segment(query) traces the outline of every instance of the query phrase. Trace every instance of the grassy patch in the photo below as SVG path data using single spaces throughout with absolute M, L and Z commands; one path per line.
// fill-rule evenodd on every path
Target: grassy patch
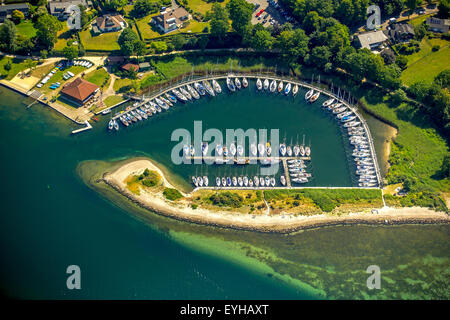
M 91 31 L 89 30 L 85 30 L 80 32 L 80 38 L 85 49 L 88 50 L 106 50 L 110 51 L 119 50 L 120 48 L 117 42 L 118 38 L 119 38 L 120 32 L 111 32 L 103 33 L 97 36 L 92 36 Z
M 402 72 L 401 79 L 404 83 L 408 85 L 421 80 L 428 82 L 432 82 L 435 76 L 450 65 L 450 52 L 449 41 L 441 39 L 434 39 L 424 38 L 420 44 L 420 51 L 408 56 L 408 64 L 406 69 Z M 433 52 L 432 47 L 436 45 L 440 45 L 440 50 Z
M 115 92 L 120 92 L 122 88 L 126 87 L 130 85 L 131 85 L 132 81 L 131 79 L 125 78 L 119 78 L 117 79 L 116 79 L 113 85 L 113 88 Z
M 58 31 L 57 37 L 57 41 L 54 46 L 54 49 L 57 50 L 62 50 L 67 44 L 67 42 L 68 40 L 73 38 L 73 35 L 71 31 L 70 32 L 68 26 L 66 23 L 62 23 L 63 27 L 62 30 Z
M 213 2 L 207 2 L 203 0 L 188 0 L 188 5 L 194 12 L 198 12 L 204 14 L 212 9 Z M 220 2 L 217 2 L 223 6 L 224 6 L 230 1 L 228 0 L 224 0 Z
M 119 103 L 125 100 L 122 96 L 118 95 L 112 95 L 114 96 L 110 96 L 103 100 L 103 102 L 106 106 L 110 107 Z
M 85 68 L 81 66 L 72 66 L 69 68 L 65 69 L 62 71 L 57 71 L 47 83 L 42 86 L 42 87 L 38 90 L 45 94 L 51 92 L 58 91 L 63 88 L 64 83 L 73 81 L 79 73 L 80 73 L 85 70 Z M 63 75 L 68 71 L 72 72 L 75 76 L 71 78 L 66 81 L 64 80 L 63 79 Z M 50 89 L 51 84 L 56 83 L 56 82 L 60 82 L 61 86 L 58 89 L 54 90 Z
M 163 195 L 169 200 L 175 201 L 176 200 L 183 198 L 183 196 L 177 189 L 169 188 L 165 188 L 163 192 Z
M 86 80 L 95 84 L 99 86 L 100 87 L 107 87 L 109 83 L 110 79 L 110 75 L 109 74 L 104 68 L 100 68 L 100 69 L 95 70 L 87 74 L 85 77 Z
M 7 80 L 11 80 L 15 75 L 24 70 L 27 69 L 27 65 L 24 60 L 2 56 L 0 56 L 0 74 L 1 78 L 5 78 Z M 5 70 L 4 66 L 8 63 L 9 60 L 11 63 L 11 69 L 9 70 Z
M 17 30 L 17 34 L 29 39 L 29 38 L 33 38 L 36 34 L 37 30 L 35 29 L 33 24 L 31 20 L 23 20 L 22 22 L 17 25 L 16 26 Z

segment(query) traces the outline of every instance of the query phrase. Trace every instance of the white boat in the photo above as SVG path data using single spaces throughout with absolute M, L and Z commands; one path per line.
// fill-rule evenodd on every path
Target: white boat
M 234 175 L 232 178 L 232 182 L 233 186 L 236 186 L 237 184 L 237 179 Z
M 200 83 L 196 82 L 192 85 L 194 85 L 194 87 L 201 96 L 205 95 L 207 91 L 206 90 Z
M 312 89 L 308 91 L 305 95 L 305 100 L 309 100 L 312 96 L 314 94 L 314 90 Z
M 203 186 L 203 182 L 204 182 L 202 177 L 197 177 L 197 182 L 199 186 Z
M 266 152 L 269 157 L 271 154 L 272 149 L 269 142 L 268 144 L 267 142 L 266 148 Z
M 222 91 L 220 84 L 214 79 L 213 78 L 212 83 L 213 87 L 216 92 L 217 93 L 221 93 Z
M 256 176 L 254 176 L 253 180 L 256 187 L 260 186 L 259 185 L 259 178 Z
M 286 151 L 287 155 L 290 157 L 291 157 L 293 152 L 292 151 L 292 147 L 291 146 L 287 146 Z
M 271 177 L 270 180 L 270 184 L 273 188 L 275 186 L 276 182 L 274 177 Z
M 205 186 L 208 186 L 209 182 L 209 180 L 207 176 L 203 176 L 203 182 Z
M 222 186 L 224 186 L 224 188 L 227 184 L 226 178 L 224 176 L 223 178 L 222 176 L 221 181 Z
M 216 155 L 221 156 L 223 152 L 223 148 L 221 144 L 218 144 L 215 149 Z
M 270 177 L 266 176 L 265 179 L 265 185 L 269 187 L 271 183 L 270 179 L 271 181 Z
M 195 154 L 195 149 L 193 145 L 192 146 L 191 144 L 190 149 L 189 151 L 191 156 L 194 156 Z
M 175 89 L 173 89 L 172 92 L 177 98 L 178 99 L 183 102 L 186 102 L 187 100 L 187 98 L 181 93 L 177 90 Z
M 265 186 L 265 181 L 263 177 L 260 177 L 259 182 L 262 188 L 263 187 Z
M 297 96 L 296 95 L 298 92 L 298 86 L 296 83 L 292 90 L 293 96 Z
M 280 178 L 280 181 L 283 186 L 287 185 L 286 184 L 286 180 L 283 174 Z
M 247 176 L 244 176 L 243 179 L 244 186 L 246 186 L 247 187 L 249 183 L 249 180 Z
M 310 156 L 311 152 L 311 150 L 309 146 L 306 146 L 305 149 L 305 154 L 308 158 Z
M 277 87 L 277 85 L 276 80 L 273 80 L 270 85 L 270 92 L 275 92 L 275 91 Z
M 241 89 L 241 83 L 239 79 L 239 78 L 236 77 L 235 80 L 235 85 L 237 89 Z
M 279 151 L 281 155 L 281 156 L 285 156 L 286 152 L 286 146 L 283 142 L 281 145 L 280 143 Z
M 236 147 L 234 143 L 231 143 L 229 149 L 232 156 L 235 156 L 237 149 L 236 151 Z
M 327 107 L 332 104 L 333 104 L 335 100 L 334 98 L 331 98 L 327 100 L 322 104 L 323 107 Z
M 258 78 L 256 82 L 257 89 L 260 90 L 261 90 L 263 86 L 262 83 L 261 79 Z
M 283 89 L 284 85 L 282 81 L 280 81 L 280 83 L 278 85 L 278 92 L 281 93 Z
M 202 142 L 201 149 L 202 147 L 202 155 L 205 156 L 206 156 L 208 151 L 208 147 L 209 147 L 207 142 Z
M 320 95 L 320 91 L 316 91 L 318 92 L 314 93 L 314 96 L 313 94 L 309 101 L 310 103 L 314 103 L 319 97 Z
M 285 88 L 284 91 L 285 95 L 288 95 L 290 93 L 291 89 L 291 83 L 288 83 Z
M 239 186 L 241 186 L 242 188 L 243 184 L 243 180 L 241 176 L 240 176 L 237 178 Z
M 194 175 L 192 178 L 192 180 L 193 184 L 197 187 L 199 185 L 198 180 Z
M 242 81 L 242 84 L 243 88 L 247 88 L 248 84 L 248 82 L 246 78 L 244 77 Z
M 202 81 L 202 83 L 203 86 L 206 90 L 209 95 L 214 96 L 215 96 L 215 93 L 213 89 L 207 80 Z
M 196 98 L 194 99 L 199 99 L 200 97 L 199 93 L 193 88 L 189 84 L 187 85 L 186 86 L 187 90 L 188 90 L 192 97 Z
M 179 89 L 182 94 L 189 100 L 192 100 L 192 96 L 191 95 L 188 91 L 181 87 Z
M 263 144 L 261 143 L 259 144 L 258 145 L 258 151 L 260 156 L 264 156 L 265 152 L 265 148 Z
M 242 156 L 244 152 L 244 150 L 242 146 L 240 145 L 238 145 L 237 148 L 237 152 L 238 156 Z
M 218 177 L 216 177 L 216 186 L 220 187 L 221 183 L 221 179 Z
M 303 145 L 302 144 L 299 148 L 300 154 L 302 157 L 305 155 L 305 149 Z
M 170 107 L 174 105 L 167 99 L 161 96 L 159 98 Z
M 232 79 L 229 78 L 228 77 L 226 81 L 228 89 L 233 92 L 237 89 L 236 88 L 234 84 Z
M 257 151 L 258 151 L 256 146 L 255 144 L 251 144 L 250 149 L 250 153 L 251 151 L 252 156 L 257 156 Z
M 263 84 L 264 86 L 264 90 L 268 90 L 269 86 L 269 80 L 267 79 L 265 79 Z
M 249 179 L 248 183 L 250 187 L 253 187 L 254 185 L 253 180 L 251 179 Z

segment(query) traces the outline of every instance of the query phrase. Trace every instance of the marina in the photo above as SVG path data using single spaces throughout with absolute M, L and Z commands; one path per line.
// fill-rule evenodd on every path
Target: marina
M 109 130 L 119 130 L 119 122 L 126 127 L 134 123 L 147 119 L 172 107 L 178 102 L 182 104 L 199 99 L 204 96 L 214 97 L 223 91 L 218 81 L 225 80 L 226 86 L 231 94 L 237 90 L 245 90 L 249 85 L 248 79 L 254 79 L 256 91 L 266 91 L 272 93 L 277 93 L 287 96 L 291 94 L 295 98 L 299 88 L 307 89 L 304 99 L 310 104 L 314 104 L 322 94 L 329 98 L 322 105 L 323 109 L 334 115 L 346 134 L 352 149 L 351 156 L 356 166 L 357 183 L 359 187 L 381 188 L 382 181 L 370 132 L 364 118 L 360 116 L 356 108 L 350 105 L 347 101 L 332 93 L 312 85 L 294 80 L 271 76 L 245 75 L 228 74 L 228 75 L 200 77 L 183 81 L 155 92 L 148 96 L 143 96 L 141 100 L 128 107 L 123 111 L 115 114 L 108 124 Z M 233 164 L 240 165 L 259 160 L 263 164 L 269 164 L 273 161 L 280 162 L 279 157 L 268 160 L 264 157 L 238 157 L 234 159 L 236 148 L 233 143 L 230 147 L 233 158 L 225 157 L 228 149 L 224 148 L 224 158 L 210 157 L 199 157 L 195 155 L 195 149 L 191 145 L 191 151 L 184 154 L 187 160 L 197 160 L 202 159 L 218 164 Z M 279 181 L 285 189 L 292 187 L 292 181 L 301 184 L 306 183 L 311 176 L 301 168 L 294 168 L 290 171 L 284 167 L 284 174 Z M 292 153 L 293 147 L 298 154 L 298 146 L 292 146 L 280 145 L 280 152 L 289 153 L 285 160 L 291 160 L 310 161 L 310 146 L 300 145 L 301 157 L 289 157 Z M 197 177 L 192 183 L 198 187 L 210 188 L 197 183 Z

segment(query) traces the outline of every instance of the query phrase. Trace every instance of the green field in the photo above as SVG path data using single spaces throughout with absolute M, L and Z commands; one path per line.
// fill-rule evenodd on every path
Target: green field
M 5 78 L 7 80 L 11 80 L 15 75 L 24 70 L 27 69 L 27 65 L 24 61 L 24 60 L 2 56 L 0 56 L 0 76 L 1 78 Z M 8 63 L 6 62 L 11 61 L 11 70 L 8 71 L 4 69 L 4 66 Z
M 376 97 L 368 95 L 361 99 L 368 107 L 372 111 L 391 121 L 397 125 L 399 129 L 399 133 L 392 145 L 390 160 L 391 167 L 386 177 L 389 183 L 396 183 L 403 177 L 410 177 L 416 179 L 418 184 L 425 189 L 445 192 L 450 190 L 450 184 L 448 180 L 440 180 L 439 175 L 443 158 L 448 150 L 446 142 L 437 132 L 434 128 L 430 126 L 431 120 L 418 112 L 409 103 L 402 103 L 401 105 L 394 107 L 389 104 L 387 98 L 383 98 L 382 102 Z
M 420 51 L 408 56 L 408 64 L 406 69 L 402 72 L 401 79 L 405 84 L 410 85 L 415 82 L 422 80 L 428 82 L 432 82 L 435 76 L 450 66 L 450 52 L 449 41 L 441 39 L 434 39 L 424 38 L 420 44 Z M 440 45 L 440 50 L 433 52 L 431 48 L 435 45 Z
M 125 100 L 122 96 L 118 95 L 112 95 L 114 96 L 110 96 L 103 100 L 103 102 L 106 106 L 110 107 L 119 103 Z
M 64 83 L 73 81 L 77 76 L 80 73 L 85 70 L 86 70 L 86 68 L 81 66 L 73 66 L 71 67 L 66 69 L 62 71 L 57 71 L 47 83 L 42 86 L 39 90 L 43 93 L 45 94 L 61 90 L 64 84 Z M 63 75 L 68 71 L 72 72 L 75 76 L 73 77 L 68 79 L 67 81 L 63 80 Z M 56 83 L 56 82 L 60 82 L 61 86 L 55 90 L 53 90 L 49 88 L 51 84 Z
M 105 50 L 110 51 L 119 50 L 120 48 L 117 42 L 120 32 L 113 32 L 103 33 L 97 36 L 92 36 L 91 31 L 89 30 L 85 30 L 80 32 L 80 38 L 85 49 L 86 50 Z
M 213 4 L 213 2 L 209 2 L 209 3 L 202 0 L 188 0 L 188 5 L 194 12 L 198 12 L 204 14 L 202 15 L 206 14 L 207 11 L 210 11 Z M 230 1 L 228 0 L 222 0 L 220 3 L 219 1 L 217 2 L 223 6 L 224 6 Z
M 108 72 L 103 68 L 101 68 L 93 71 L 85 75 L 84 79 L 97 85 L 100 87 L 105 87 L 106 89 L 108 85 L 110 80 L 110 76 Z
M 35 36 L 37 31 L 34 27 L 32 21 L 30 20 L 25 20 L 20 23 L 21 24 L 16 25 L 17 30 L 17 34 L 20 35 L 24 36 L 26 38 L 31 38 Z

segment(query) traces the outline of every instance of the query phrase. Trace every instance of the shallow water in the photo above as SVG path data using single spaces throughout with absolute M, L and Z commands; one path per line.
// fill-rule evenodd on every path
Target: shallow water
M 246 104 L 239 104 L 242 112 L 231 113 L 232 106 L 202 103 L 190 104 L 159 118 L 112 135 L 104 130 L 107 117 L 91 131 L 75 136 L 70 135 L 73 125 L 39 104 L 26 111 L 27 99 L 0 87 L 0 153 L 4 170 L 1 171 L 3 208 L 0 222 L 1 264 L 0 276 L 2 292 L 11 296 L 25 298 L 88 298 L 213 299 L 217 298 L 258 299 L 360 298 L 372 294 L 365 287 L 365 268 L 372 263 L 387 271 L 386 292 L 378 293 L 384 297 L 429 297 L 450 296 L 441 286 L 448 283 L 449 265 L 449 226 L 354 227 L 334 227 L 289 235 L 269 235 L 220 229 L 189 224 L 145 213 L 110 192 L 90 189 L 78 175 L 77 168 L 84 160 L 110 160 L 147 154 L 174 172 L 173 177 L 181 180 L 193 170 L 176 167 L 167 161 L 167 152 L 171 147 L 167 140 L 173 128 L 192 125 L 192 120 L 212 118 L 205 124 L 210 127 L 236 120 L 236 127 L 247 125 L 264 126 L 264 120 L 257 120 L 259 113 L 244 112 Z M 309 135 L 313 149 L 313 165 L 319 181 L 327 181 L 332 171 L 326 168 L 331 155 L 340 168 L 329 183 L 349 183 L 348 174 L 344 174 L 347 164 L 337 135 L 330 137 L 336 144 L 328 148 L 336 151 L 322 160 L 320 141 L 328 132 L 322 136 L 318 127 L 318 133 Z M 338 133 L 327 116 L 315 111 L 308 113 L 299 106 L 290 106 L 286 107 L 308 119 L 307 124 L 296 125 L 301 119 L 289 118 L 293 123 L 285 126 L 287 132 L 311 132 L 312 121 L 323 121 L 330 133 Z M 82 275 L 82 289 L 74 292 L 66 288 L 66 267 L 72 264 L 80 265 Z M 103 165 L 97 165 L 84 172 L 88 176 L 98 171 Z M 238 107 L 238 95 L 230 97 L 230 104 Z M 282 110 L 284 97 L 278 97 L 275 104 Z M 283 112 L 273 118 L 281 124 Z M 214 120 L 217 114 L 230 119 Z M 322 177 L 319 168 L 330 172 Z M 422 282 L 411 286 L 411 281 L 418 279 Z M 260 106 L 264 110 L 271 110 L 270 106 Z M 260 102 L 270 101 L 266 95 Z M 430 288 L 423 287 L 431 282 Z

